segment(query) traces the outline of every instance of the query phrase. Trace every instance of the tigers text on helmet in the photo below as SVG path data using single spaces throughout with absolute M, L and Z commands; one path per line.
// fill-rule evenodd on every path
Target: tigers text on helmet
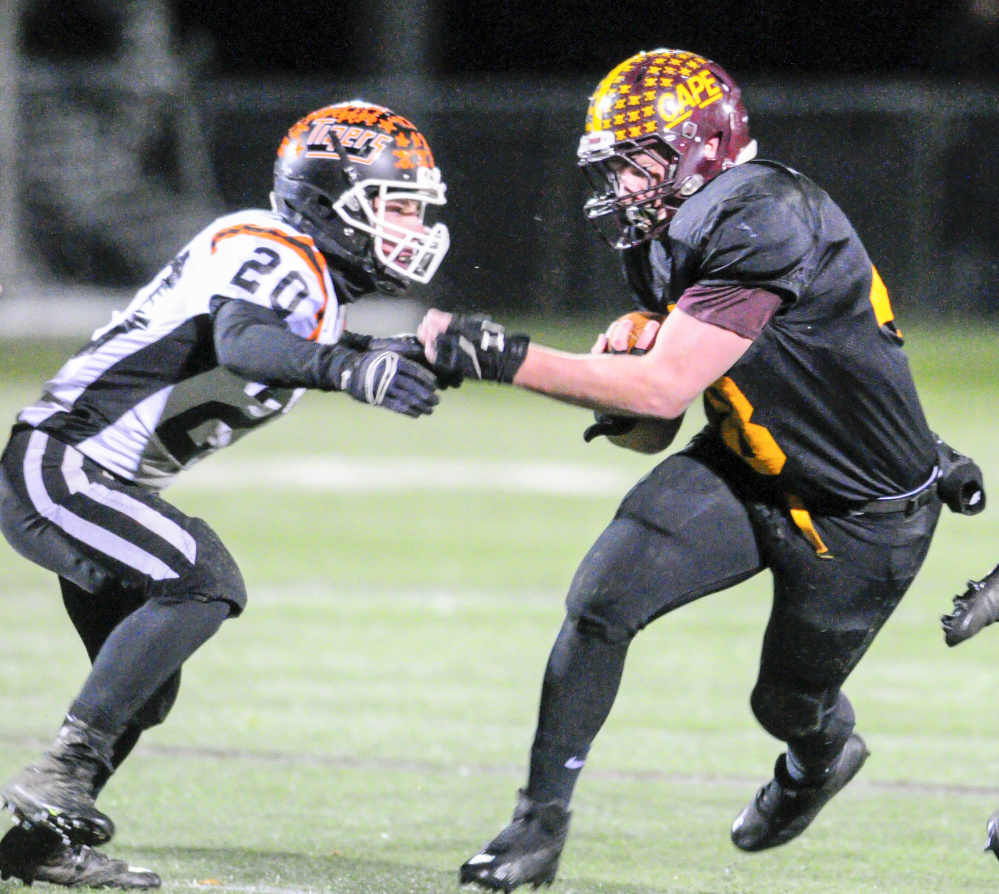
M 409 281 L 429 282 L 449 248 L 449 234 L 445 224 L 423 225 L 427 205 L 444 206 L 446 189 L 425 137 L 411 122 L 384 107 L 360 101 L 348 101 L 314 111 L 293 125 L 279 147 L 275 166 L 272 200 L 275 210 L 295 226 L 312 236 L 320 250 L 360 289 L 392 292 L 405 288 Z M 413 229 L 392 220 L 392 209 L 416 210 L 420 227 Z
M 719 65 L 691 52 L 667 49 L 638 53 L 616 67 L 600 82 L 589 103 L 584 134 L 579 144 L 578 160 L 592 192 L 583 210 L 611 246 L 622 250 L 660 235 L 682 202 L 721 172 L 756 156 L 756 142 L 749 137 L 748 119 L 738 86 Z M 708 157 L 704 148 L 714 136 L 720 139 L 715 157 Z M 621 175 L 625 170 L 636 176 L 626 178 L 632 185 L 624 189 Z M 634 189 L 637 182 L 645 183 L 644 188 Z

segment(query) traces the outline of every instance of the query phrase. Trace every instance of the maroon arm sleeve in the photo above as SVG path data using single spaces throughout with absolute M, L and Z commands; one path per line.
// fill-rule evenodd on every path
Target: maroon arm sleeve
M 762 289 L 733 286 L 707 286 L 693 285 L 684 292 L 675 306 L 700 321 L 721 327 L 749 339 L 755 339 L 781 305 L 781 298 L 772 292 Z

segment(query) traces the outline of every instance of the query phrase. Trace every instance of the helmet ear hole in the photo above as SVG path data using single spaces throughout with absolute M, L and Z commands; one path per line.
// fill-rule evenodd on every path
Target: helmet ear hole
M 324 194 L 318 194 L 315 199 L 315 204 L 318 215 L 325 220 L 330 218 L 334 215 L 333 205 L 330 197 Z

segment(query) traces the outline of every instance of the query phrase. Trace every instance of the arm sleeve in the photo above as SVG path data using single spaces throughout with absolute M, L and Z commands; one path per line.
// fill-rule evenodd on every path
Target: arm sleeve
M 721 327 L 749 339 L 755 339 L 782 304 L 781 297 L 772 292 L 764 289 L 733 286 L 710 286 L 694 285 L 687 289 L 678 301 L 676 307 L 700 321 Z
M 301 387 L 332 391 L 338 390 L 342 372 L 346 364 L 356 357 L 356 352 L 340 344 L 322 345 L 293 334 L 275 311 L 243 300 L 215 296 L 210 302 L 214 342 L 218 363 L 247 380 L 279 387 Z

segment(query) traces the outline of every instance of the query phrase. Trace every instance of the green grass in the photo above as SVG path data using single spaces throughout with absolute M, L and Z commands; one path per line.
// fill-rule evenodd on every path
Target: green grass
M 392 894 L 456 890 L 456 866 L 505 824 L 524 773 L 543 669 L 575 565 L 614 512 L 620 493 L 574 496 L 436 488 L 344 493 L 316 488 L 255 487 L 250 470 L 293 467 L 323 453 L 343 458 L 479 462 L 484 475 L 508 462 L 568 463 L 634 480 L 654 462 L 579 438 L 589 414 L 496 386 L 467 386 L 449 393 L 433 418 L 413 422 L 332 396 L 310 395 L 289 417 L 247 438 L 200 470 L 248 474 L 221 491 L 190 480 L 167 493 L 180 507 L 211 522 L 239 560 L 249 585 L 250 606 L 187 664 L 181 698 L 166 725 L 151 731 L 101 799 L 120 830 L 109 851 L 159 869 L 170 892 L 204 888 L 277 894 L 308 891 Z M 999 867 L 981 852 L 985 820 L 999 805 L 999 719 L 995 704 L 997 628 L 954 650 L 945 649 L 937 621 L 955 591 L 999 562 L 999 509 L 973 519 L 944 515 L 931 553 L 913 589 L 846 686 L 873 755 L 861 774 L 799 840 L 770 853 L 743 856 L 728 841 L 728 824 L 770 772 L 780 746 L 759 729 L 747 706 L 769 602 L 766 575 L 652 624 L 633 645 L 620 696 L 579 785 L 572 834 L 554 891 L 692 894 L 900 892 L 915 894 L 995 891 Z M 0 553 L 0 778 L 10 775 L 47 743 L 86 672 L 86 659 L 62 612 L 54 580 L 1 545 Z M 995 475 L 997 469 L 995 330 L 907 330 L 910 356 L 933 427 Z M 6 344 L 0 362 L 0 424 L 7 424 L 61 361 L 67 346 Z M 586 333 L 576 329 L 551 337 L 560 347 L 585 347 Z M 693 412 L 680 438 L 697 430 Z

